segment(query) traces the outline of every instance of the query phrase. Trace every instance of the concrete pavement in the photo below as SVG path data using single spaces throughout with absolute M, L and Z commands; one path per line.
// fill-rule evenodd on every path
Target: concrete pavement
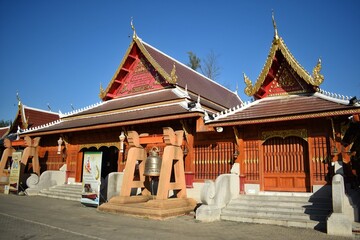
M 0 239 L 99 239 L 195 239 L 205 239 L 209 240 L 228 239 L 284 239 L 288 240 L 313 239 L 319 240 L 326 239 L 335 239 L 339 240 L 348 238 L 329 236 L 324 233 L 314 230 L 276 226 L 243 223 L 223 221 L 210 223 L 204 223 L 196 221 L 193 214 L 161 221 L 108 213 L 100 212 L 95 208 L 90 207 L 86 207 L 77 202 L 49 198 L 37 196 L 26 196 L 8 195 L 0 194 Z

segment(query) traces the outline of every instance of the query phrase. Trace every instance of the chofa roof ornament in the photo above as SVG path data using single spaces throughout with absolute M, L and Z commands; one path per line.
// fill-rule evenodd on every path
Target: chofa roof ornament
M 317 65 L 314 68 L 312 72 L 313 84 L 313 85 L 318 86 L 324 81 L 324 77 L 320 72 L 322 67 L 321 63 L 321 59 L 319 57 Z
M 133 39 L 137 38 L 136 32 L 135 28 L 133 24 L 133 17 L 131 17 L 131 21 L 130 24 L 133 31 Z
M 244 90 L 245 94 L 249 96 L 253 95 L 254 94 L 253 91 L 254 93 L 254 88 L 252 84 L 252 82 L 247 76 L 244 72 L 243 74 L 244 81 L 246 85 L 246 86 Z

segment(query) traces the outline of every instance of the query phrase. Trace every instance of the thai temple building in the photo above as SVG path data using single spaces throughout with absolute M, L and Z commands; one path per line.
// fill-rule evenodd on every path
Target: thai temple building
M 159 148 L 161 155 L 164 144 L 162 140 L 163 127 L 171 127 L 174 131 L 183 130 L 185 134 L 182 145 L 185 155 L 185 168 L 187 183 L 190 188 L 193 181 L 202 181 L 207 178 L 215 179 L 218 175 L 229 171 L 232 163 L 235 161 L 236 143 L 232 129 L 217 133 L 214 128 L 205 125 L 204 120 L 217 113 L 243 104 L 238 95 L 169 56 L 142 40 L 134 31 L 132 41 L 123 59 L 106 89 L 100 89 L 101 102 L 80 110 L 60 115 L 60 119 L 44 126 L 28 128 L 21 136 L 40 137 L 39 157 L 40 165 L 50 163 L 66 163 L 69 181 L 82 182 L 83 154 L 90 151 L 102 151 L 102 158 L 101 175 L 104 179 L 110 172 L 123 171 L 127 158 L 128 143 L 126 139 L 127 131 L 137 131 L 140 135 L 140 142 L 149 150 L 155 146 Z M 61 154 L 56 154 L 60 143 L 61 145 Z M 212 160 L 207 159 L 208 155 L 214 156 Z M 125 145 L 120 150 L 120 141 Z M 124 135 L 126 140 L 120 140 Z
M 321 70 L 321 60 L 318 61 L 311 73 L 304 69 L 292 54 L 279 35 L 274 21 L 274 35 L 269 53 L 259 77 L 254 83 L 245 75 L 245 93 L 253 98 L 252 102 L 244 103 L 236 93 L 207 78 L 142 40 L 136 33 L 134 27 L 132 40 L 121 63 L 106 88 L 101 88 L 99 96 L 102 102 L 65 114 L 60 114 L 60 118 L 41 126 L 27 125 L 21 135 L 22 137 L 41 138 L 38 150 L 41 172 L 49 168 L 50 164 L 57 166 L 67 164 L 67 182 L 82 182 L 84 154 L 90 151 L 102 152 L 101 177 L 105 179 L 110 172 L 123 172 L 127 160 L 128 142 L 127 135 L 128 131 L 136 131 L 140 137 L 140 143 L 148 151 L 154 147 L 159 148 L 161 156 L 164 146 L 163 139 L 163 128 L 170 127 L 176 131 L 181 129 L 185 132 L 182 144 L 186 182 L 187 187 L 191 188 L 194 182 L 203 182 L 207 179 L 214 179 L 221 174 L 230 172 L 233 163 L 239 163 L 244 193 L 254 193 L 265 191 L 290 192 L 313 192 L 329 184 L 334 173 L 333 162 L 340 160 L 347 164 L 351 158 L 351 146 L 342 144 L 342 140 L 350 124 L 360 113 L 360 105 L 356 98 L 352 98 L 327 92 L 320 87 L 324 80 Z M 19 113 L 18 119 L 27 124 L 27 119 Z M 353 173 L 351 166 L 348 166 L 349 173 Z
M 59 119 L 59 114 L 53 112 L 35 108 L 24 105 L 20 98 L 17 94 L 18 103 L 18 107 L 13 121 L 10 126 L 0 128 L 0 152 L 2 156 L 5 149 L 10 148 L 16 150 L 23 150 L 25 147 L 25 142 L 23 138 L 20 138 L 20 134 L 26 130 L 33 127 L 39 127 Z M 11 160 L 5 157 L 1 159 L 0 166 L 0 179 L 2 176 L 6 176 L 9 174 L 3 172 L 4 168 L 6 169 L 10 166 Z M 64 164 L 56 165 L 49 162 L 42 162 L 42 170 L 57 170 Z M 32 172 L 32 164 L 33 163 L 29 162 L 28 169 Z M 11 145 L 5 147 L 5 139 L 11 140 L 7 142 Z
M 297 61 L 279 34 L 273 17 L 274 33 L 267 59 L 257 79 L 253 82 L 244 74 L 245 94 L 253 99 L 244 103 L 236 93 L 197 72 L 141 39 L 132 24 L 133 34 L 131 42 L 119 66 L 105 89 L 100 86 L 99 103 L 68 113 L 54 113 L 27 107 L 19 101 L 17 114 L 11 126 L 0 129 L 0 135 L 4 145 L 0 167 L 1 177 L 13 152 L 18 149 L 22 150 L 22 172 L 28 174 L 29 189 L 37 193 L 41 190 L 38 185 L 49 187 L 51 174 L 58 176 L 56 184 L 76 185 L 82 188 L 78 194 L 87 201 L 97 201 L 100 210 L 117 211 L 127 203 L 126 209 L 143 214 L 147 214 L 146 203 L 138 203 L 139 199 L 151 202 L 155 216 L 160 205 L 167 211 L 186 206 L 188 210 L 194 211 L 196 202 L 186 196 L 186 190 L 203 187 L 202 197 L 203 205 L 196 210 L 197 218 L 220 220 L 220 207 L 230 207 L 221 213 L 221 219 L 313 228 L 326 228 L 334 235 L 351 234 L 351 225 L 358 214 L 346 216 L 342 211 L 330 216 L 344 206 L 345 192 L 359 187 L 360 155 L 360 102 L 355 98 L 328 92 L 320 87 L 326 78 L 321 74 L 322 63 L 319 59 L 310 73 Z M 154 178 L 145 172 L 147 157 L 162 162 L 155 155 L 150 156 L 156 148 L 158 155 L 168 160 L 165 164 L 167 173 L 159 176 L 159 195 L 147 186 Z M 120 194 L 114 179 L 111 186 L 116 194 L 99 201 L 100 186 L 106 186 L 114 175 L 121 176 L 121 172 L 125 178 Z M 263 213 L 264 209 L 256 207 L 264 202 L 273 203 L 276 209 Z M 292 212 L 287 215 L 286 210 L 278 208 L 296 202 L 300 214 L 290 207 Z M 209 183 L 208 179 L 233 179 L 221 186 L 221 180 Z M 176 199 L 169 202 L 171 186 Z M 136 188 L 146 194 L 132 193 Z M 236 198 L 231 198 L 230 194 L 235 194 Z M 270 195 L 269 199 L 260 197 Z M 224 195 L 217 198 L 216 194 Z M 91 184 L 86 183 L 91 178 Z M 92 162 L 95 157 L 97 163 Z
M 260 191 L 314 192 L 330 183 L 334 172 L 334 162 L 343 161 L 348 172 L 351 176 L 350 156 L 352 151 L 341 142 L 353 117 L 358 118 L 360 111 L 360 105 L 356 97 L 350 98 L 320 89 L 325 77 L 321 74 L 321 60 L 319 59 L 311 74 L 305 70 L 291 53 L 284 41 L 278 34 L 274 19 L 274 36 L 269 53 L 262 70 L 254 84 L 244 73 L 245 91 L 246 95 L 253 97 L 254 101 L 245 103 L 239 108 L 232 108 L 226 111 L 213 115 L 212 119 L 205 120 L 206 126 L 226 129 L 233 128 L 239 154 L 236 160 L 241 166 L 241 174 L 245 181 L 245 192 L 256 193 Z

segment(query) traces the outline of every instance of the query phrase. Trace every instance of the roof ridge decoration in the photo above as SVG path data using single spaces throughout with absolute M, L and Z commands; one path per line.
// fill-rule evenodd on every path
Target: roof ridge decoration
M 214 114 L 212 114 L 212 118 L 210 118 L 206 119 L 206 123 L 211 123 L 209 122 L 215 121 L 228 116 L 236 113 L 248 107 L 252 102 L 248 102 L 250 101 L 246 102 L 243 102 L 243 104 L 242 106 L 238 105 L 235 107 L 230 108 Z M 255 105 L 257 103 L 256 101 Z
M 331 92 L 329 92 L 319 88 L 317 88 L 315 93 L 314 94 L 314 95 L 326 100 L 340 104 L 345 105 L 349 105 L 351 104 L 350 101 L 353 97 L 351 96 L 346 96 Z
M 19 133 L 23 134 L 31 132 L 35 130 L 43 129 L 49 127 L 56 125 L 62 122 L 62 121 L 63 120 L 60 119 L 47 123 L 37 126 L 28 128 L 26 129 L 24 129 Z
M 145 45 L 143 44 L 147 44 L 142 41 L 141 37 L 140 39 L 137 34 L 133 23 L 133 19 L 131 17 L 131 27 L 133 31 L 133 35 L 132 40 L 119 66 L 105 90 L 101 87 L 100 86 L 100 91 L 99 95 L 100 99 L 104 100 L 109 92 L 111 87 L 112 86 L 125 63 L 129 56 L 131 51 L 134 46 L 135 43 L 137 47 L 138 47 L 146 59 L 152 66 L 157 72 L 158 74 L 162 76 L 164 80 L 170 84 L 176 84 L 178 78 L 176 74 L 175 60 L 174 62 L 172 71 L 168 74 L 161 66 L 150 54 L 146 49 Z
M 322 67 L 321 63 L 321 59 L 319 58 L 317 63 L 313 70 L 311 76 L 304 68 L 295 58 L 290 51 L 281 37 L 279 37 L 278 32 L 277 26 L 275 21 L 274 12 L 272 12 L 272 19 L 274 30 L 274 36 L 270 50 L 267 58 L 262 70 L 259 75 L 254 85 L 253 86 L 252 82 L 249 77 L 248 78 L 244 72 L 243 76 L 246 86 L 244 90 L 245 94 L 249 96 L 253 96 L 260 88 L 264 82 L 273 62 L 273 60 L 277 51 L 280 50 L 283 55 L 285 59 L 288 63 L 301 78 L 307 83 L 316 87 L 322 84 L 324 77 L 320 72 Z
M 85 107 L 79 109 L 75 109 L 69 112 L 63 114 L 60 110 L 59 113 L 60 119 L 71 116 L 72 115 L 77 114 L 84 111 L 97 107 L 103 104 L 105 102 L 101 102 L 100 100 L 100 102 L 89 105 Z
M 133 31 L 133 39 L 137 38 L 136 32 L 135 28 L 133 24 L 133 17 L 131 17 L 131 21 L 130 24 Z
M 18 102 L 18 110 L 15 118 L 15 122 L 17 118 L 18 118 L 19 114 L 20 111 L 20 115 L 23 125 L 22 127 L 26 129 L 28 128 L 28 118 L 26 118 L 25 113 L 25 107 L 27 106 L 23 105 L 23 104 L 21 100 L 18 92 L 17 91 L 16 95 Z

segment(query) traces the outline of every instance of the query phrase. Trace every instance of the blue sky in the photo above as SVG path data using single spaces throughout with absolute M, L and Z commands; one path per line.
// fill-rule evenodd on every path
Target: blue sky
M 13 120 L 17 110 L 17 91 L 23 103 L 28 106 L 47 110 L 48 103 L 53 111 L 65 113 L 72 110 L 71 103 L 76 110 L 100 101 L 98 96 L 100 83 L 106 88 L 121 61 L 131 41 L 130 18 L 134 17 L 134 23 L 138 36 L 151 45 L 183 63 L 188 63 L 187 51 L 192 51 L 202 59 L 212 51 L 218 56 L 218 64 L 221 70 L 218 82 L 232 90 L 239 86 L 238 92 L 241 98 L 246 101 L 250 99 L 243 92 L 245 86 L 242 75 L 244 71 L 254 83 L 262 69 L 271 45 L 274 33 L 270 11 L 274 10 L 278 31 L 293 55 L 307 71 L 311 72 L 320 56 L 323 66 L 322 72 L 326 79 L 320 87 L 325 90 L 336 93 L 360 98 L 360 82 L 358 71 L 360 67 L 360 0 L 336 0 L 321 1 L 313 0 L 291 1 L 282 0 L 228 1 L 187 1 L 142 1 L 82 0 L 24 1 L 0 0 L 0 80 L 1 84 L 0 119 Z

